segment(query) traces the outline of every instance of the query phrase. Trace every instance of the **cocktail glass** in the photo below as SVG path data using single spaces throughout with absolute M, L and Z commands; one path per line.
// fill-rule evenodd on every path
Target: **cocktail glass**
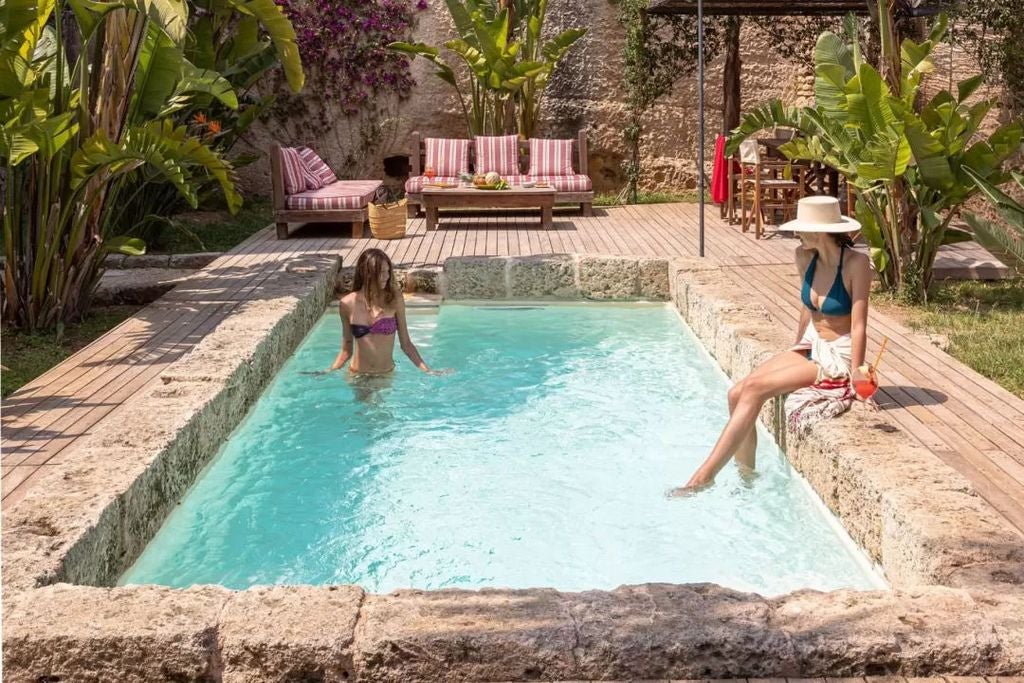
M 854 380 L 853 384 L 855 392 L 865 401 L 872 398 L 878 389 L 877 379 L 875 378 L 873 373 L 871 373 L 868 378 Z

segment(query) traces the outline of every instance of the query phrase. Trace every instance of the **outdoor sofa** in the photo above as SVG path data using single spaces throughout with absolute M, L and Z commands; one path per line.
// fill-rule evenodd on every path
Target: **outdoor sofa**
M 555 202 L 562 204 L 579 204 L 583 216 L 591 216 L 594 193 L 591 179 L 588 174 L 586 130 L 581 130 L 574 140 L 539 139 L 523 140 L 516 135 L 500 136 L 478 136 L 472 140 L 445 138 L 423 138 L 417 131 L 412 134 L 411 172 L 405 186 L 409 216 L 414 217 L 420 212 L 423 202 L 421 192 L 425 183 L 459 183 L 461 173 L 484 174 L 491 171 L 498 172 L 511 186 L 520 185 L 527 181 L 547 183 L 556 190 Z M 436 174 L 432 181 L 422 174 L 427 167 L 433 167 Z
M 326 222 L 347 222 L 351 224 L 353 238 L 362 238 L 364 224 L 369 216 L 367 208 L 382 183 L 378 180 L 338 180 L 335 174 L 313 150 L 307 147 L 290 148 L 274 145 L 270 152 L 274 217 L 278 239 L 288 238 L 289 223 Z

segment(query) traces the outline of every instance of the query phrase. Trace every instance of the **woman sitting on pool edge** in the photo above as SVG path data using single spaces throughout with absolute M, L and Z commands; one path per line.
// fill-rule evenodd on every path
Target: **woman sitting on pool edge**
M 415 366 L 424 372 L 434 373 L 420 356 L 408 332 L 404 299 L 398 290 L 393 276 L 393 265 L 386 253 L 378 249 L 368 249 L 360 255 L 356 265 L 352 291 L 339 297 L 339 311 L 342 323 L 342 338 L 341 349 L 330 369 L 339 370 L 351 359 L 350 372 L 369 375 L 389 374 L 396 367 L 393 358 L 394 340 L 397 332 L 401 349 Z
M 728 391 L 730 417 L 711 453 L 685 486 L 672 491 L 673 495 L 684 494 L 710 485 L 723 466 L 733 455 L 741 469 L 752 470 L 755 463 L 757 417 L 764 403 L 774 397 L 818 384 L 825 380 L 857 380 L 864 362 L 869 291 L 873 277 L 869 257 L 852 249 L 853 243 L 849 233 L 859 230 L 860 223 L 841 214 L 838 200 L 832 197 L 809 197 L 800 200 L 796 219 L 779 228 L 796 232 L 802 243 L 796 250 L 796 264 L 802 276 L 802 304 L 795 345 L 765 362 Z

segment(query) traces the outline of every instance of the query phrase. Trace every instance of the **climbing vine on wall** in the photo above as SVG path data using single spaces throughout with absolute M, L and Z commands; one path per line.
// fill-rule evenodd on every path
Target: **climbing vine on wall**
M 679 78 L 692 74 L 697 69 L 698 39 L 696 16 L 654 15 L 647 13 L 648 0 L 618 0 L 620 21 L 626 32 L 624 44 L 624 78 L 627 94 L 628 120 L 623 132 L 629 155 L 624 167 L 627 183 L 623 191 L 625 201 L 635 204 L 642 173 L 640 150 L 644 117 L 662 97 L 668 95 Z M 724 23 L 722 19 L 707 17 L 705 21 L 705 59 L 710 62 L 720 51 L 723 43 Z
M 391 42 L 409 39 L 419 13 L 428 7 L 426 0 L 276 0 L 286 11 L 295 27 L 298 48 L 308 72 L 305 93 L 295 96 L 283 95 L 276 104 L 271 115 L 296 137 L 306 141 L 314 140 L 333 128 L 338 118 L 352 118 L 362 114 L 377 115 L 380 101 L 392 96 L 404 97 L 414 85 L 409 58 L 386 48 Z M 355 126 L 361 132 L 358 148 L 351 153 L 357 155 L 380 140 L 381 132 L 360 123 Z
M 987 75 L 989 82 L 1003 85 L 1006 90 L 1007 103 L 1012 116 L 1024 116 L 1024 0 L 960 0 L 951 8 L 951 17 L 954 21 L 950 37 L 954 46 L 964 49 L 978 61 L 982 73 Z

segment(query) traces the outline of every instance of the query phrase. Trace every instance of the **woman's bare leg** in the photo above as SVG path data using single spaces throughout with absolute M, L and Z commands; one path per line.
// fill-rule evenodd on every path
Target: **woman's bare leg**
M 787 351 L 771 358 L 757 367 L 745 378 L 731 388 L 728 393 L 728 403 L 730 416 L 735 412 L 745 382 L 752 378 L 757 378 L 771 373 L 779 369 L 792 366 L 800 359 L 806 358 L 803 353 L 794 351 Z M 755 469 L 757 439 L 755 422 L 741 441 L 735 452 L 734 457 L 737 463 L 750 470 Z
M 713 482 L 715 476 L 732 455 L 736 453 L 751 436 L 751 431 L 755 429 L 756 419 L 764 402 L 775 396 L 811 385 L 817 379 L 817 366 L 798 352 L 787 352 L 772 359 L 741 382 L 735 400 L 735 407 L 725 428 L 708 458 L 682 489 L 677 489 L 672 493 L 680 493 L 707 485 Z
M 756 448 L 757 444 L 756 429 L 756 425 L 751 427 L 747 433 L 742 439 L 734 455 L 736 462 L 746 469 L 753 470 L 756 464 Z M 734 413 L 738 404 L 743 388 L 742 381 L 730 389 L 728 395 L 729 410 L 730 416 Z

